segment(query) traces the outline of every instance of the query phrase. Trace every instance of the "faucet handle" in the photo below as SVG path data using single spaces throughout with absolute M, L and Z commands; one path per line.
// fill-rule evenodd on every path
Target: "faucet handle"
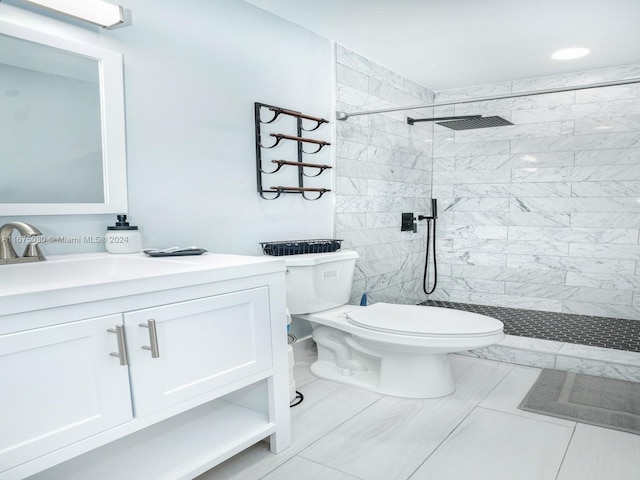
M 24 250 L 23 257 L 37 257 L 41 261 L 47 260 L 42 252 L 37 242 L 30 242 Z

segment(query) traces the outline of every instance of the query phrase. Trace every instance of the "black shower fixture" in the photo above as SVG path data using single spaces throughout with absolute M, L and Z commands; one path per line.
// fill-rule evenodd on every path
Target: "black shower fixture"
M 499 116 L 484 117 L 480 115 L 472 115 L 468 116 L 438 117 L 433 118 L 415 119 L 407 116 L 407 122 L 409 125 L 413 125 L 418 122 L 434 122 L 442 126 L 455 130 L 464 130 L 512 125 L 514 124 Z

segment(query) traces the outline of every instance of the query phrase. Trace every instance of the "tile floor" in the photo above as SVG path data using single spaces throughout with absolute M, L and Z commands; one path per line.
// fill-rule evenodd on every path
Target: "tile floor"
M 440 399 L 415 400 L 386 396 L 317 379 L 310 374 L 308 367 L 314 359 L 314 350 L 296 351 L 295 375 L 298 389 L 305 397 L 304 402 L 292 409 L 293 445 L 279 455 L 270 454 L 267 443 L 260 442 L 199 477 L 199 480 L 235 479 L 296 480 L 423 480 L 640 480 L 640 436 L 517 410 L 517 406 L 537 377 L 540 369 L 451 354 L 451 361 L 457 383 L 456 393 Z

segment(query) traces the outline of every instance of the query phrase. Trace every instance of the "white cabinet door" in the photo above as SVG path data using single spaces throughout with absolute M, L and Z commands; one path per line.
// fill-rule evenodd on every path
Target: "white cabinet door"
M 262 287 L 141 310 L 124 314 L 130 360 L 131 383 L 135 416 L 140 417 L 216 389 L 235 380 L 271 367 L 272 361 L 268 287 Z M 158 351 L 155 359 L 152 351 L 148 349 L 154 341 L 153 328 L 147 328 L 155 321 Z
M 117 352 L 117 336 L 107 331 L 122 323 L 122 315 L 112 315 L 93 319 L 79 321 L 0 336 L 0 472 L 47 453 L 132 419 L 128 370 L 110 352 Z

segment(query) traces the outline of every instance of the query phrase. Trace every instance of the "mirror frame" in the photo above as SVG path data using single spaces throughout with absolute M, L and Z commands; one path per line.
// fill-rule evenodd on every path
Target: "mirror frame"
M 104 203 L 0 203 L 0 216 L 33 215 L 103 214 L 128 213 L 124 100 L 123 59 L 122 54 L 92 45 L 38 31 L 11 23 L 0 21 L 0 34 L 17 38 L 64 50 L 78 55 L 98 60 L 98 66 L 100 91 L 103 177 L 104 185 Z

